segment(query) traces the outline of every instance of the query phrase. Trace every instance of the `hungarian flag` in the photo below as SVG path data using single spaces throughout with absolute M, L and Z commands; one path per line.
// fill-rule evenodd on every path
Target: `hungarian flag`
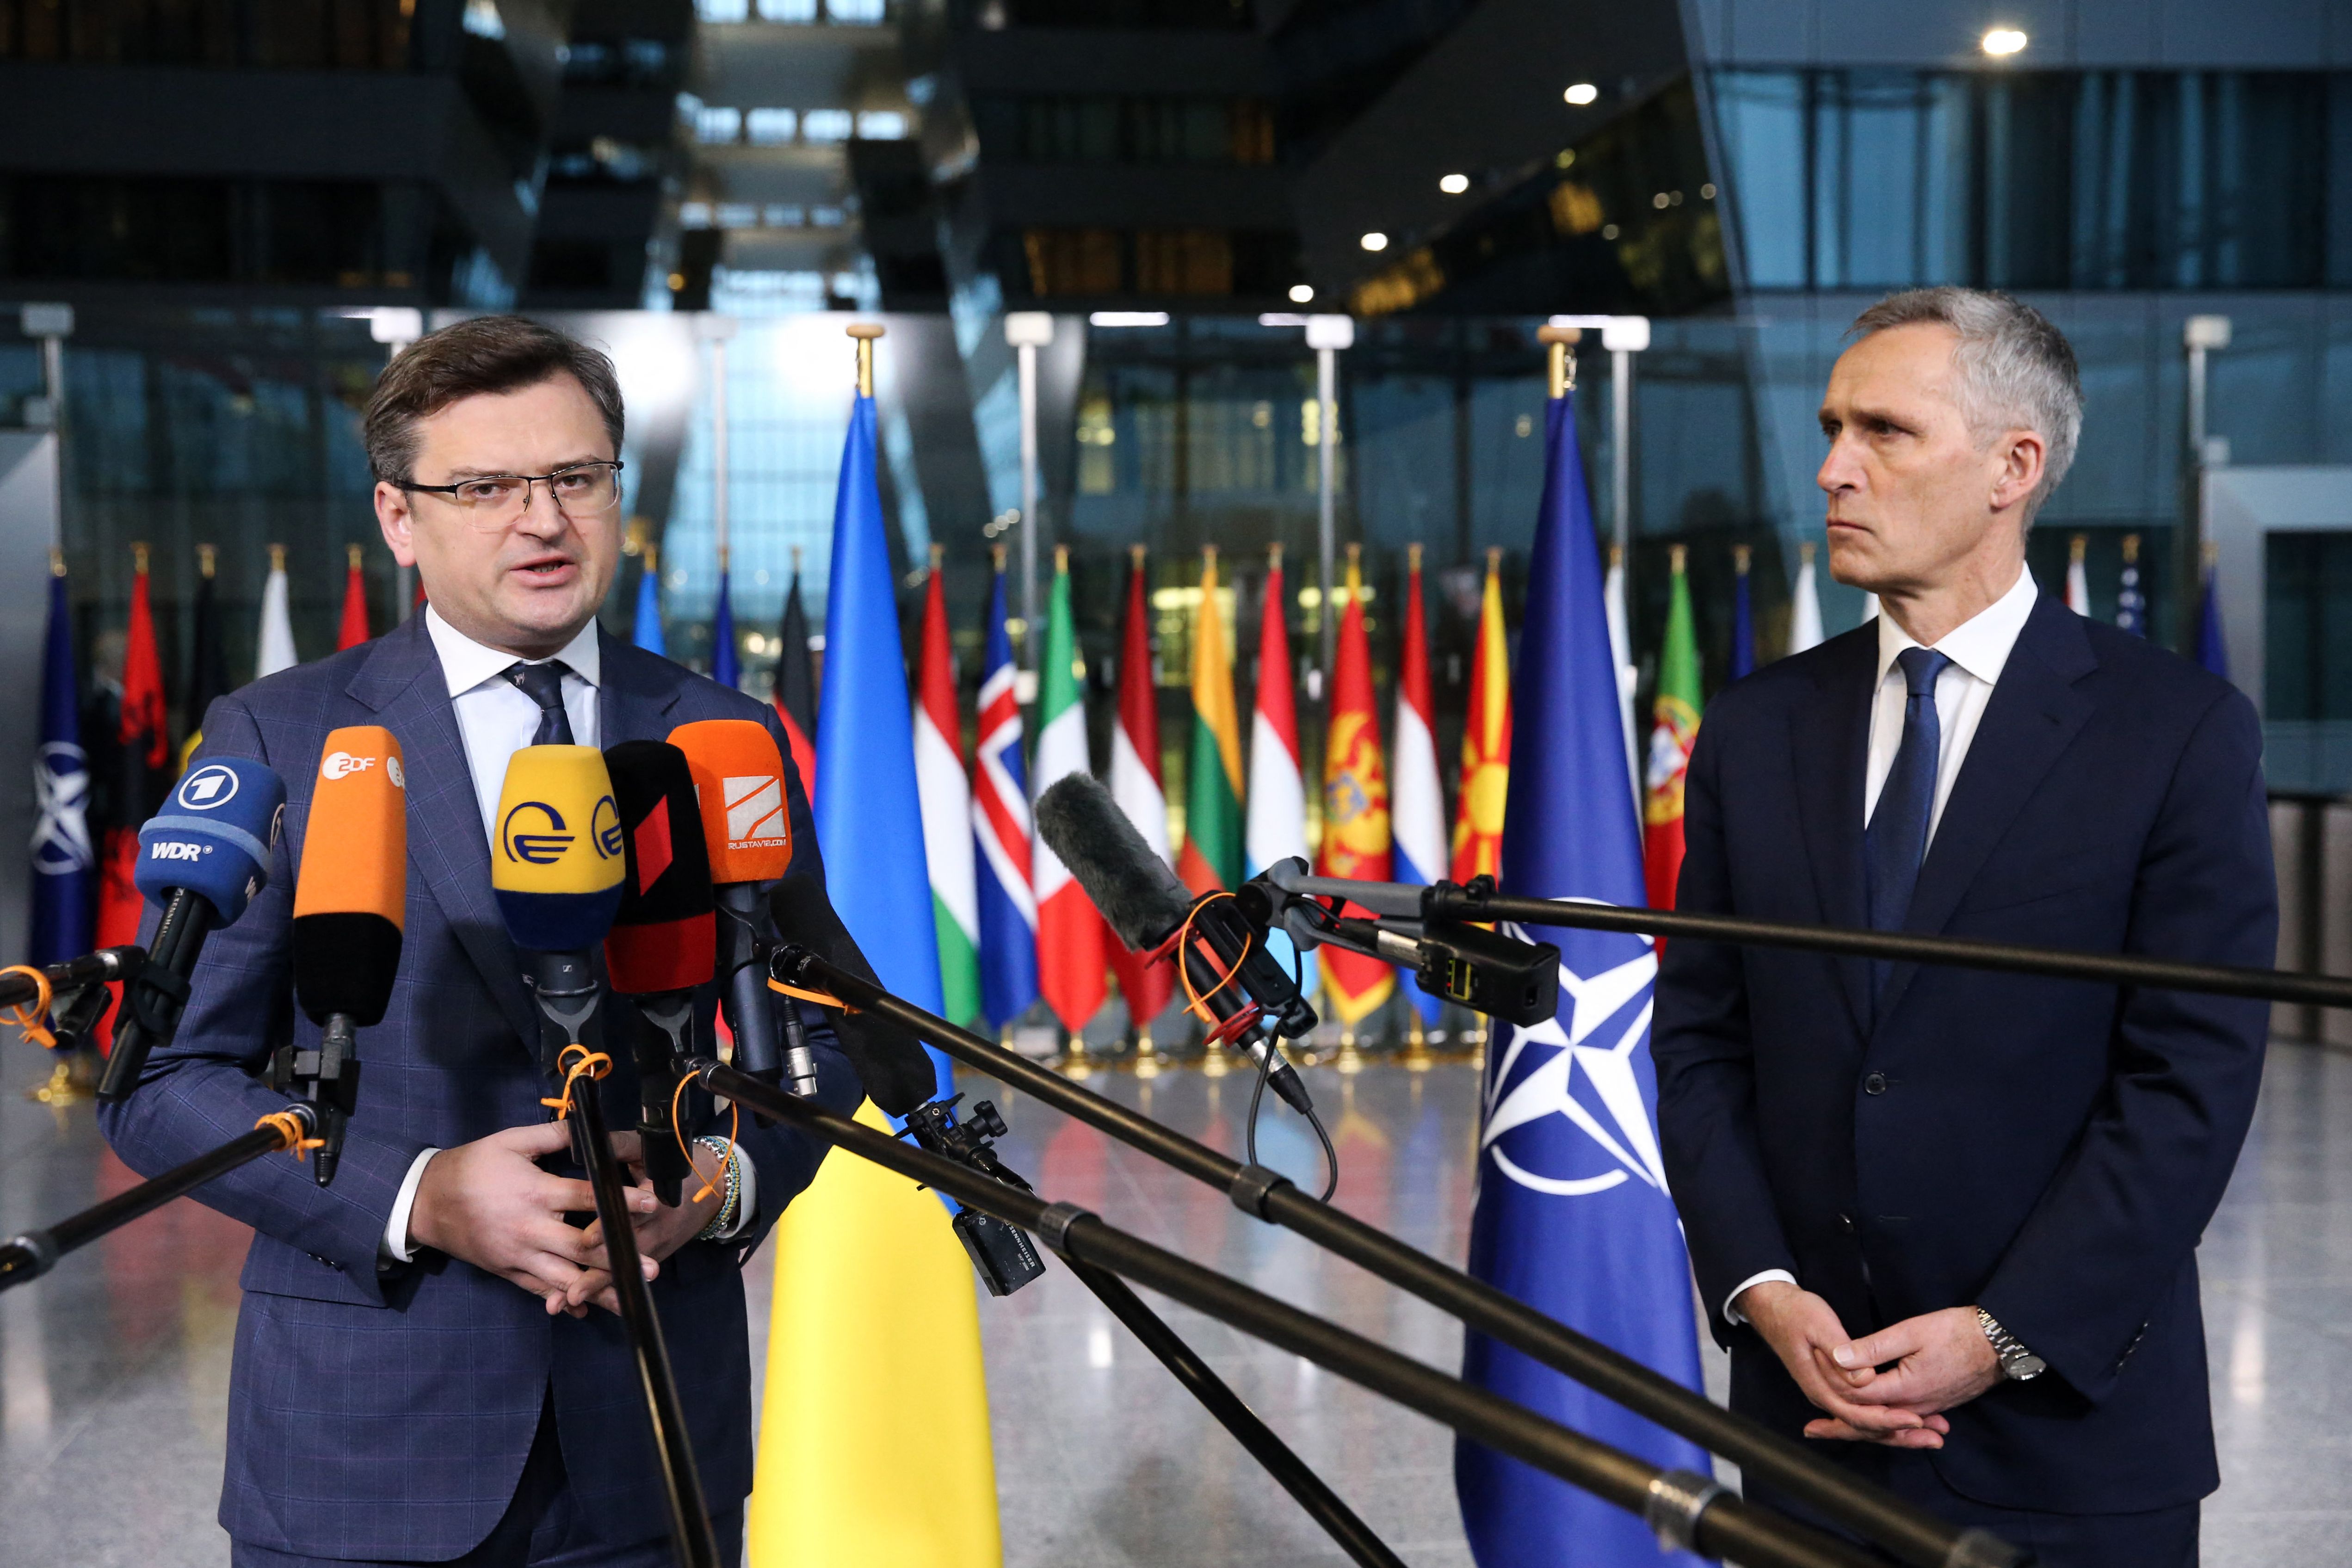
M 913 726 L 915 760 L 943 997 L 942 1016 L 962 1026 L 979 1016 L 981 1003 L 977 952 L 978 921 L 970 795 L 950 646 L 940 563 L 943 551 L 934 544 L 925 610 Z
M 100 947 L 137 942 L 144 901 L 134 883 L 138 828 L 162 805 L 171 784 L 165 696 L 151 606 L 148 548 L 134 545 L 134 574 L 125 648 L 120 717 L 117 731 L 119 773 L 112 795 L 113 812 L 105 827 L 101 852 L 101 880 L 94 942 Z M 100 1032 L 102 1043 L 110 1039 L 112 1012 Z
M 262 679 L 299 663 L 290 622 L 289 593 L 286 567 L 287 548 L 281 542 L 268 545 L 269 571 L 266 580 L 258 629 L 256 679 Z
M 667 657 L 666 639 L 662 619 L 659 593 L 658 546 L 649 540 L 643 544 L 632 631 L 632 641 L 637 647 Z M 803 788 L 807 787 L 807 780 L 803 778 Z
M 1735 591 L 1732 643 L 1729 665 L 1730 679 L 1739 679 L 1753 672 L 1755 667 L 1753 621 L 1750 588 L 1751 547 L 1738 544 L 1734 549 L 1735 571 Z
M 347 547 L 347 578 L 339 626 L 337 647 L 341 650 L 357 647 L 368 641 L 372 636 L 368 620 L 362 546 L 354 542 Z
M 1107 951 L 1111 940 L 1097 911 L 1051 848 L 1038 837 L 1032 845 L 1033 885 L 1037 901 L 1039 989 L 1064 1027 L 1075 1035 L 1094 1015 L 1107 996 Z M 1037 795 L 1066 775 L 1090 772 L 1081 680 L 1071 614 L 1067 547 L 1055 550 L 1055 571 L 1039 671 L 1039 737 L 1035 751 L 1034 789 Z
M 1118 719 L 1112 732 L 1108 785 L 1115 801 L 1151 850 L 1164 862 L 1170 859 L 1167 812 L 1162 776 L 1157 696 L 1150 644 L 1144 547 L 1132 547 L 1128 600 L 1118 669 L 1119 683 Z M 1165 964 L 1148 964 L 1114 941 L 1107 945 L 1108 959 L 1138 1030 L 1148 1028 L 1166 1005 L 1174 985 L 1172 969 Z
M 37 966 L 61 963 L 90 951 L 94 915 L 94 855 L 88 819 L 91 776 L 80 741 L 69 599 L 62 553 L 52 550 L 47 626 L 43 664 L 40 738 L 33 766 L 37 819 L 30 845 L 34 890 L 28 961 Z
M 1029 1009 L 1038 997 L 1036 909 L 1031 887 L 1032 832 L 1021 709 L 1017 698 L 1017 674 L 1007 629 L 1003 547 L 995 547 L 983 676 L 978 696 L 978 737 L 972 783 L 972 826 L 979 853 L 975 871 L 981 990 L 984 1017 L 1000 1029 Z
M 1393 876 L 1397 881 L 1427 886 L 1445 876 L 1449 868 L 1442 788 L 1438 773 L 1423 595 L 1422 545 L 1409 546 L 1409 569 L 1393 738 L 1395 777 L 1393 799 Z M 1427 1025 L 1435 1026 L 1442 1013 L 1442 999 L 1423 990 L 1414 978 L 1405 991 Z
M 1489 549 L 1478 632 L 1471 676 L 1462 752 L 1462 771 L 1452 843 L 1451 879 L 1463 884 L 1480 875 L 1499 875 L 1501 837 L 1508 779 L 1508 763 L 1513 723 L 1508 648 L 1502 603 L 1499 549 Z
M 793 574 L 785 601 L 779 635 L 779 651 L 774 678 L 772 701 L 788 739 L 793 763 L 800 771 L 803 789 L 813 795 L 815 786 L 816 687 L 810 655 L 810 642 L 802 594 L 799 551 L 793 552 Z M 647 552 L 647 574 L 653 574 L 651 546 Z M 641 601 L 640 626 L 645 622 Z
M 1228 634 L 1218 595 L 1217 552 L 1213 546 L 1204 549 L 1201 597 L 1192 632 L 1192 695 L 1194 716 L 1189 756 L 1185 844 L 1177 868 L 1181 878 L 1195 893 L 1239 888 L 1244 861 L 1241 752 Z
M 2078 533 L 2071 537 L 2069 562 L 2065 581 L 2065 597 L 2067 607 L 2078 616 L 2088 616 L 2092 614 L 2085 563 L 2087 536 Z
M 1244 858 L 1244 876 L 1255 877 L 1280 859 L 1308 858 L 1304 790 L 1286 622 L 1287 603 L 1279 543 L 1270 547 L 1263 599 L 1248 778 Z M 1314 956 L 1298 953 L 1287 934 L 1278 930 L 1269 932 L 1268 949 L 1286 969 L 1297 965 L 1305 994 L 1314 995 L 1319 983 Z
M 1685 776 L 1700 720 L 1702 696 L 1684 545 L 1675 545 L 1671 552 L 1672 585 L 1668 618 L 1659 668 L 1646 773 L 1644 864 L 1647 896 L 1652 908 L 1672 909 L 1685 850 L 1684 820 Z
M 1391 879 L 1391 850 L 1388 793 L 1361 605 L 1360 546 L 1350 544 L 1346 575 L 1346 606 L 1339 626 L 1328 713 L 1324 778 L 1324 818 L 1318 875 L 1382 882 Z M 1344 1025 L 1353 1026 L 1386 1004 L 1394 987 L 1394 969 L 1381 959 L 1332 948 L 1324 959 L 1324 976 L 1332 1005 Z M 1347 912 L 1360 916 L 1365 912 L 1350 904 Z
M 191 757 L 202 742 L 202 725 L 212 703 L 232 689 L 227 673 L 225 633 L 216 590 L 217 549 L 211 543 L 198 544 L 199 579 L 192 608 L 193 633 L 188 690 L 185 706 L 188 733 L 178 753 L 178 770 L 184 773 Z

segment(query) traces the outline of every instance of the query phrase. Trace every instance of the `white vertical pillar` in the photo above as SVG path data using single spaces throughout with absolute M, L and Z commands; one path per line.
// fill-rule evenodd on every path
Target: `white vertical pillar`
M 1336 353 L 1353 346 L 1353 320 L 1346 315 L 1318 314 L 1307 318 L 1306 341 L 1318 353 L 1318 622 L 1320 629 L 1318 679 L 1327 695 L 1334 664 L 1339 615 L 1336 600 L 1336 448 L 1338 437 L 1336 397 Z
M 1040 486 L 1038 430 L 1037 351 L 1052 342 L 1055 322 L 1048 311 L 1009 312 L 1004 321 L 1005 341 L 1015 349 L 1017 363 L 1021 479 L 1020 519 L 1020 604 L 1024 630 L 1018 663 L 1034 673 L 1043 636 L 1039 625 L 1038 577 Z

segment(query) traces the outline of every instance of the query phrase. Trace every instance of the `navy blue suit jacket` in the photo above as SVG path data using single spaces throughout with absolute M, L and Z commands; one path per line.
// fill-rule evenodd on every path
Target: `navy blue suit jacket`
M 2050 1364 L 2040 1380 L 2003 1384 L 1950 1414 L 1951 1436 L 1930 1461 L 1953 1489 L 1989 1504 L 2073 1513 L 2138 1510 L 2194 1500 L 2217 1486 L 2194 1249 L 2227 1184 L 2257 1099 L 2268 1014 L 2264 1003 L 1927 966 L 1896 965 L 1874 1015 L 1866 962 L 1674 939 L 1663 957 L 1654 1041 L 1663 1152 L 1716 1336 L 1733 1352 L 1733 1405 L 1794 1436 L 1814 1412 L 1759 1336 L 1720 1317 L 1727 1293 L 1753 1274 L 1780 1268 L 1827 1300 L 1853 1336 L 1939 1308 L 1980 1304 Z M 2276 908 L 2257 718 L 2242 694 L 2188 661 L 2041 598 L 1987 705 L 1923 865 L 1907 931 L 2220 963 L 2265 965 L 2275 956 Z M 1689 769 L 1679 908 L 1796 921 L 1865 926 L 1863 799 L 1877 628 L 1870 625 L 1738 682 L 1707 710 Z
M 204 752 L 268 762 L 289 785 L 284 832 L 268 887 L 237 923 L 209 939 L 175 1042 L 154 1052 L 134 1096 L 100 1112 L 109 1142 L 133 1170 L 152 1174 L 239 1133 L 284 1100 L 255 1078 L 278 1042 L 315 1043 L 318 1030 L 292 1006 L 289 922 L 313 783 L 328 731 L 350 724 L 383 724 L 404 750 L 409 872 L 404 946 L 393 1001 L 381 1025 L 360 1030 L 361 1092 L 335 1183 L 320 1191 L 306 1164 L 272 1157 L 205 1186 L 198 1199 L 254 1226 L 235 1352 L 221 1523 L 238 1540 L 309 1556 L 434 1561 L 462 1554 L 488 1534 L 513 1496 L 551 1383 L 566 1468 L 583 1507 L 609 1540 L 657 1538 L 668 1529 L 646 1412 L 619 1320 L 605 1312 L 550 1318 L 538 1297 L 438 1252 L 380 1272 L 377 1251 L 400 1185 L 417 1153 L 545 1120 L 538 1023 L 490 889 L 488 847 L 451 699 L 421 616 L 374 642 L 259 681 L 215 702 L 204 719 Z M 667 1261 L 653 1289 L 710 1505 L 730 1508 L 751 1489 L 751 1384 L 740 1266 L 787 1203 L 813 1179 L 823 1152 L 799 1135 L 743 1120 L 740 1136 L 758 1170 L 758 1214 L 730 1244 L 690 1243 Z M 601 638 L 601 740 L 662 739 L 678 723 L 721 717 L 777 721 L 767 706 L 606 636 Z M 788 882 L 824 898 L 824 872 L 805 797 L 784 750 L 794 853 Z M 845 1111 L 860 1096 L 850 1068 L 813 1018 L 825 1100 Z M 636 1074 L 625 1049 L 601 1087 L 612 1125 L 636 1125 Z

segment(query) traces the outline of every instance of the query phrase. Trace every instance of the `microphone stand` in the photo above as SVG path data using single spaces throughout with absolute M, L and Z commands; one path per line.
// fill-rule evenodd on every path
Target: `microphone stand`
M 582 1072 L 586 1080 L 567 1092 L 574 1151 L 591 1183 L 616 1298 L 646 1401 L 671 1523 L 673 1547 L 679 1568 L 719 1568 L 720 1561 L 662 1331 L 642 1270 L 618 1163 L 614 1160 L 594 1076 Z M 597 1055 L 602 1042 L 598 1005 L 603 991 L 591 952 L 525 952 L 526 978 L 542 1017 L 541 1058 L 560 1085 L 566 1081 L 562 1058 L 569 1049 Z
M 22 1284 L 48 1272 L 61 1258 L 215 1179 L 265 1156 L 308 1142 L 317 1131 L 316 1111 L 308 1103 L 295 1102 L 285 1112 L 267 1118 L 252 1131 L 49 1226 L 25 1232 L 0 1244 L 0 1291 Z
M 965 1065 L 1008 1083 L 1228 1195 L 1243 1212 L 1297 1233 L 1494 1339 L 1741 1467 L 1743 1475 L 1759 1478 L 1916 1568 L 2012 1568 L 2026 1559 L 1987 1531 L 1961 1531 L 1803 1449 L 1798 1443 L 1718 1405 L 1642 1363 L 1296 1188 L 1287 1179 L 1263 1166 L 1241 1163 L 936 1016 L 794 944 L 777 953 L 778 977 L 893 1020 Z
M 706 1058 L 693 1063 L 696 1076 L 712 1092 L 766 1109 L 782 1121 L 1036 1235 L 1073 1265 L 1130 1279 L 1318 1365 L 1643 1518 L 1665 1542 L 1713 1557 L 1734 1556 L 1752 1568 L 1866 1568 L 1875 1558 L 1783 1515 L 1747 1503 L 1695 1472 L 1662 1469 L 1110 1226 L 1082 1207 L 1045 1199 L 759 1082 Z

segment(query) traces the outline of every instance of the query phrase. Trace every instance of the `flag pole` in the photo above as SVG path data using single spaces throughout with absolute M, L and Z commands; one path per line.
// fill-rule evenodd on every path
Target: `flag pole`
M 1007 314 L 1003 327 L 1006 342 L 1016 350 L 1021 479 L 1019 522 L 1021 532 L 1021 613 L 1024 628 L 1017 664 L 1037 678 L 1042 642 L 1038 629 L 1038 557 L 1040 483 L 1037 426 L 1037 350 L 1051 343 L 1055 330 L 1053 315 L 1044 311 L 1019 311 Z
M 1318 679 L 1325 689 L 1311 695 L 1327 695 L 1336 655 L 1338 626 L 1334 585 L 1336 575 L 1336 448 L 1338 438 L 1336 398 L 1336 352 L 1353 346 L 1353 319 L 1343 315 L 1312 315 L 1306 320 L 1306 340 L 1318 355 L 1318 621 L 1320 634 Z

